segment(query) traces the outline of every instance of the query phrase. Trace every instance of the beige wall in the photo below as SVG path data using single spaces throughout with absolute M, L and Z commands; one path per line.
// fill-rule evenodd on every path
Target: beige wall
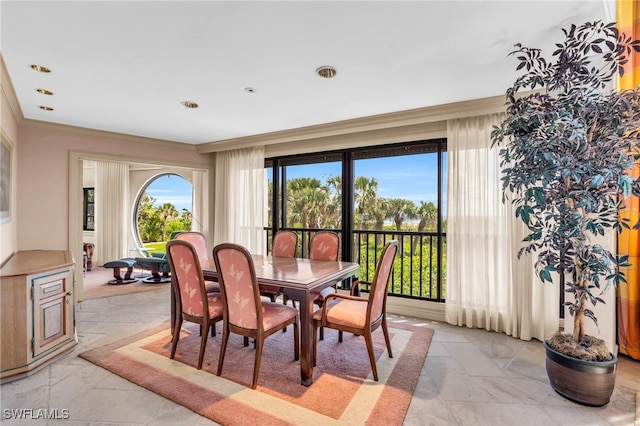
M 141 162 L 150 162 L 191 164 L 196 167 L 209 167 L 211 163 L 211 154 L 197 154 L 193 146 L 173 143 L 154 143 L 125 136 L 119 136 L 56 126 L 32 125 L 28 123 L 19 126 L 21 150 L 18 158 L 17 193 L 20 194 L 16 214 L 20 218 L 17 229 L 17 250 L 42 249 L 69 249 L 69 155 L 70 151 L 118 156 L 128 159 L 137 159 Z

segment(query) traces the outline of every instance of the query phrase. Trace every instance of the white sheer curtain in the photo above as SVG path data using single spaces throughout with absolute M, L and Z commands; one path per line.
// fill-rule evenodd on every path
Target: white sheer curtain
M 192 218 L 191 231 L 203 232 L 206 236 L 208 229 L 204 229 L 205 220 L 203 220 L 208 214 L 208 197 L 205 195 L 209 193 L 208 190 L 207 173 L 199 170 L 194 170 L 192 173 L 193 180 L 192 211 Z
M 96 166 L 95 199 L 95 244 L 94 261 L 98 266 L 110 261 L 120 259 L 129 256 L 127 243 L 129 231 L 132 225 L 128 210 L 129 202 L 129 164 L 97 161 Z
M 447 148 L 448 164 L 447 223 L 447 289 L 445 310 L 446 320 L 450 324 L 503 332 L 525 340 L 533 338 L 544 340 L 558 329 L 559 307 L 559 290 L 557 286 L 541 283 L 534 273 L 532 256 L 517 257 L 517 252 L 526 233 L 526 228 L 516 216 L 510 201 L 502 203 L 501 175 L 499 163 L 499 147 L 491 148 L 490 134 L 493 125 L 502 121 L 503 114 L 492 114 L 448 121 Z
M 215 180 L 215 196 L 214 243 L 231 242 L 243 245 L 252 253 L 261 254 L 265 251 L 266 243 L 265 227 L 267 193 L 266 176 L 266 171 L 264 167 L 264 147 L 242 149 L 216 153 Z

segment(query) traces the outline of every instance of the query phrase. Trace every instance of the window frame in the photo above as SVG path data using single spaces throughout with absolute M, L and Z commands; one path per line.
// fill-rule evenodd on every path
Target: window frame
M 83 231 L 95 231 L 95 187 L 84 187 L 83 190 Z M 90 216 L 92 219 L 93 227 L 89 228 L 88 225 L 88 219 Z M 88 214 L 90 204 L 93 208 L 93 214 L 91 215 Z M 89 192 L 93 192 L 92 200 L 94 201 L 89 201 Z

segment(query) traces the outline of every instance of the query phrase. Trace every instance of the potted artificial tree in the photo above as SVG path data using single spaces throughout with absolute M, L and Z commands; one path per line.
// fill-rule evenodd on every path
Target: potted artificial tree
M 553 388 L 566 398 L 585 405 L 600 406 L 608 402 L 614 386 L 616 358 L 601 339 L 585 334 L 585 318 L 598 322 L 590 306 L 605 302 L 599 296 L 625 279 L 620 268 L 628 266 L 627 257 L 612 253 L 595 240 L 610 230 L 620 231 L 631 225 L 619 215 L 625 197 L 640 195 L 640 179 L 634 178 L 630 171 L 640 157 L 640 91 L 634 90 L 617 92 L 611 89 L 613 77 L 623 73 L 623 66 L 634 51 L 640 52 L 640 42 L 619 34 L 614 23 L 607 24 L 598 21 L 563 30 L 565 37 L 548 60 L 543 57 L 541 50 L 516 44 L 517 69 L 524 72 L 507 91 L 507 117 L 491 134 L 493 145 L 501 146 L 502 185 L 505 198 L 511 198 L 516 214 L 530 230 L 518 254 L 534 255 L 536 273 L 542 282 L 551 282 L 554 275 L 564 277 L 565 290 L 574 299 L 565 303 L 574 319 L 573 335 L 558 333 L 544 343 L 547 350 L 547 372 Z M 519 92 L 529 89 L 534 90 L 525 94 Z

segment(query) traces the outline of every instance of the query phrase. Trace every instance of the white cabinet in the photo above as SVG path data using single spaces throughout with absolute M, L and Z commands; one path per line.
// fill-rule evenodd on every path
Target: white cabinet
M 69 251 L 32 250 L 19 252 L 10 258 L 0 271 L 1 308 L 0 315 L 0 379 L 19 377 L 30 372 L 55 358 L 75 345 L 73 295 L 74 261 Z

